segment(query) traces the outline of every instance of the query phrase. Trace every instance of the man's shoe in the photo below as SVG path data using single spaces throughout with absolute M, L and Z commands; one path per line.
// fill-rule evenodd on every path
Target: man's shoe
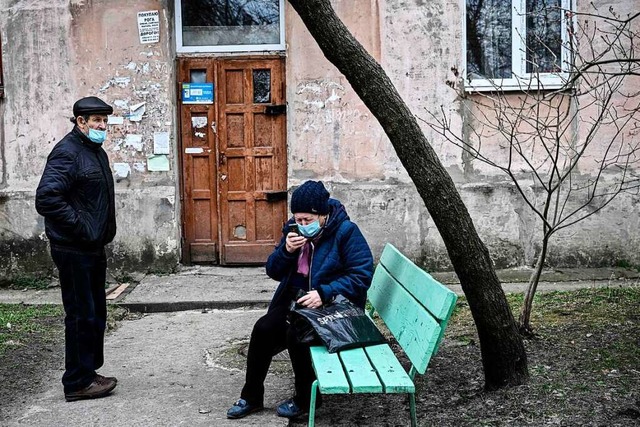
M 116 383 L 116 385 L 118 381 L 116 377 L 106 377 L 102 375 L 98 374 L 96 374 L 96 376 L 95 381 L 99 381 L 101 382 L 108 381 L 112 381 Z
M 227 418 L 234 419 L 242 418 L 252 413 L 263 409 L 263 405 L 253 405 L 249 404 L 246 400 L 241 398 L 233 404 L 233 405 L 227 412 Z
M 65 393 L 65 398 L 67 402 L 75 401 L 85 399 L 101 398 L 109 394 L 117 385 L 116 381 L 110 380 L 104 377 L 104 380 L 96 378 L 93 382 L 86 387 L 78 391 L 69 393 Z
M 308 410 L 306 410 L 297 405 L 293 398 L 287 400 L 278 406 L 276 411 L 278 416 L 289 418 L 295 418 L 299 417 L 308 413 Z

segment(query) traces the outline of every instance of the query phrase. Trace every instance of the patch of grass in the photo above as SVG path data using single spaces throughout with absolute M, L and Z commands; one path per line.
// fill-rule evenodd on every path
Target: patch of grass
M 38 334 L 46 337 L 48 332 L 54 328 L 44 320 L 58 318 L 63 315 L 63 311 L 62 307 L 54 305 L 30 305 L 8 304 L 0 304 L 0 356 L 4 354 L 9 347 L 22 345 L 31 335 Z
M 12 279 L 9 283 L 9 288 L 20 289 L 34 289 L 39 290 L 46 289 L 51 282 L 51 278 L 43 276 L 24 275 L 20 275 Z
M 534 326 L 559 326 L 577 323 L 591 327 L 599 327 L 616 326 L 625 322 L 638 323 L 640 319 L 640 287 L 621 288 L 616 286 L 608 288 L 588 288 L 570 291 L 557 291 L 545 293 L 537 293 L 534 298 L 531 320 Z M 473 322 L 466 298 L 463 296 L 459 298 L 453 313 L 452 318 L 458 323 L 468 324 Z M 521 310 L 524 302 L 523 293 L 505 295 L 516 320 Z M 616 313 L 616 319 L 611 319 L 611 313 Z
M 624 269 L 634 270 L 640 272 L 640 265 L 633 264 L 627 260 L 625 259 L 620 259 L 622 260 L 617 260 L 614 264 L 615 267 L 626 268 Z
M 533 308 L 531 317 L 534 328 L 539 327 L 551 327 L 575 324 L 591 328 L 595 331 L 599 331 L 605 328 L 615 328 L 625 323 L 636 325 L 640 323 L 640 287 L 619 288 L 612 287 L 610 288 L 588 288 L 571 291 L 558 291 L 546 293 L 538 293 L 534 298 Z M 452 323 L 473 326 L 473 320 L 465 297 L 460 297 L 457 303 L 452 316 Z M 507 300 L 516 320 L 523 305 L 524 298 L 522 294 L 507 294 Z M 612 313 L 616 313 L 616 317 L 612 319 Z
M 113 274 L 112 275 L 113 279 L 119 284 L 124 283 L 137 283 L 133 276 L 132 276 L 127 273 L 115 273 Z
M 176 265 L 166 268 L 151 268 L 147 270 L 146 274 L 151 275 L 158 276 L 162 277 L 167 276 L 174 274 L 178 271 L 178 266 L 176 263 Z
M 605 347 L 596 350 L 597 357 L 594 357 L 594 362 L 597 362 L 597 367 L 604 371 L 614 370 L 622 366 L 640 366 L 640 343 L 637 337 L 628 337 L 619 337 L 618 340 Z
M 128 309 L 118 306 L 114 304 L 110 304 L 107 308 L 107 320 L 106 318 L 107 326 L 107 331 L 112 332 L 116 330 L 122 320 L 136 318 L 136 316 L 131 315 Z
M 596 328 L 611 326 L 611 312 L 617 313 L 619 323 L 628 320 L 638 320 L 640 303 L 640 288 L 611 288 L 589 288 L 568 292 L 538 293 L 534 299 L 532 317 L 532 324 L 541 323 L 547 326 L 552 325 L 559 326 L 578 322 L 584 325 Z M 513 298 L 510 303 L 514 313 L 519 313 L 522 303 Z

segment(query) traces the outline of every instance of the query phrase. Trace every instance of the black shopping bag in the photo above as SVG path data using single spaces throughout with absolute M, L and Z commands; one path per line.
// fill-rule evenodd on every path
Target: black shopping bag
M 376 344 L 385 343 L 385 339 L 370 318 L 366 315 L 362 309 L 354 305 L 346 298 L 339 296 L 331 303 L 316 309 L 310 308 L 298 308 L 291 311 L 290 321 L 296 332 L 299 342 L 312 342 L 318 337 L 325 346 L 330 354 L 342 350 Z

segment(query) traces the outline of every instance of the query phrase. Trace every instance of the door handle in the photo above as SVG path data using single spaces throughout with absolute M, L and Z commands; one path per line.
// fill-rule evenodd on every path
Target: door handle
M 221 152 L 219 154 L 219 166 L 223 166 L 226 162 L 226 158 L 225 153 Z
M 266 106 L 265 110 L 265 114 L 268 115 L 277 115 L 286 114 L 286 104 L 282 104 L 280 105 L 274 105 Z
M 265 193 L 267 202 L 274 202 L 284 200 L 288 199 L 287 198 L 287 191 L 266 191 Z

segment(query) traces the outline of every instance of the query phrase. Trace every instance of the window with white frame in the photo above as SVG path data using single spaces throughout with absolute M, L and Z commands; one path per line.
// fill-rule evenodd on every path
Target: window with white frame
M 465 0 L 465 17 L 464 64 L 466 88 L 470 90 L 508 90 L 553 89 L 560 88 L 566 80 L 567 67 L 570 55 L 567 47 L 569 31 L 567 27 L 572 21 L 573 0 Z
M 284 50 L 284 0 L 175 0 L 175 7 L 177 52 L 231 52 Z

